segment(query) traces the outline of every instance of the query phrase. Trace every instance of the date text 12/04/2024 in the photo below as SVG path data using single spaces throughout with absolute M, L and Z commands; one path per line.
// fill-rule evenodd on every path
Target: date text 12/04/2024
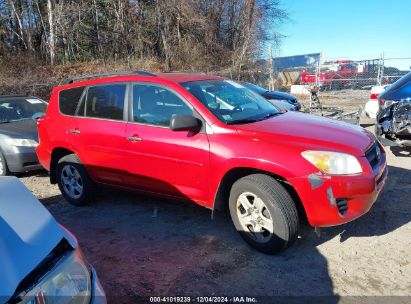
M 150 297 L 150 303 L 258 303 L 258 300 L 254 297 L 246 297 L 242 296 L 234 297 L 218 297 L 214 296 L 210 297 L 205 297 L 199 296 L 197 297 Z

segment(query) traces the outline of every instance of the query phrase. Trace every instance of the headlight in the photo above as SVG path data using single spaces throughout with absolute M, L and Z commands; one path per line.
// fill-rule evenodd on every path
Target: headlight
M 34 140 L 30 139 L 19 139 L 7 138 L 5 141 L 8 145 L 20 147 L 36 147 L 38 146 L 38 142 Z
M 326 151 L 305 151 L 301 153 L 304 158 L 320 170 L 326 173 L 335 175 L 354 174 L 362 172 L 362 168 L 357 158 L 352 155 L 343 153 L 332 152 Z
M 81 304 L 90 303 L 91 291 L 91 280 L 88 268 L 80 257 L 76 253 L 72 253 L 61 262 L 49 273 L 35 287 L 22 297 L 24 299 L 22 303 L 27 304 L 32 304 L 43 303 L 52 304 L 56 303 L 60 304 L 64 304 L 68 303 L 73 304 Z

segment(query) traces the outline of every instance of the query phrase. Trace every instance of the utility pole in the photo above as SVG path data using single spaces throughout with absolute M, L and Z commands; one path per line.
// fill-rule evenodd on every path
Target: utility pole
M 379 85 L 382 85 L 384 75 L 385 61 L 385 55 L 383 51 L 382 56 L 382 60 L 381 58 L 382 63 L 381 70 L 381 78 L 380 82 L 381 84 Z
M 377 80 L 377 85 L 381 86 L 382 85 L 382 81 L 384 74 L 384 54 L 383 52 L 380 56 L 379 62 L 378 63 Z

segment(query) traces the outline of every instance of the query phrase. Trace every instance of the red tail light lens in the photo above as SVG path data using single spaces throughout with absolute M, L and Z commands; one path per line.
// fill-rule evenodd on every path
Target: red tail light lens
M 370 99 L 378 99 L 379 94 L 374 93 L 370 95 Z
M 381 99 L 379 99 L 379 104 L 380 106 L 384 106 L 385 102 L 385 100 Z

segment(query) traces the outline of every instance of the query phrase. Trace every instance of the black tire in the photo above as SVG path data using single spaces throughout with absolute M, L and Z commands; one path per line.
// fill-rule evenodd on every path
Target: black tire
M 267 254 L 273 254 L 281 252 L 294 242 L 297 236 L 299 225 L 298 211 L 294 202 L 287 190 L 277 181 L 273 178 L 267 175 L 261 174 L 253 174 L 242 178 L 235 182 L 231 189 L 229 201 L 230 215 L 237 230 L 245 241 L 250 245 L 260 251 Z M 269 217 L 272 221 L 272 233 L 261 228 L 262 234 L 250 232 L 252 225 L 247 232 L 240 220 L 238 213 L 244 211 L 242 207 L 237 204 L 241 194 L 246 196 L 247 192 L 253 194 L 262 201 L 265 208 L 262 213 L 266 213 L 265 218 Z M 259 237 L 264 238 L 264 243 L 255 239 Z M 255 221 L 261 221 L 260 217 Z
M 93 193 L 95 188 L 93 182 L 90 178 L 84 166 L 79 159 L 75 154 L 71 154 L 59 159 L 56 170 L 57 178 L 57 182 L 60 190 L 64 198 L 71 204 L 77 206 L 83 206 L 89 203 L 91 196 Z M 81 191 L 75 190 L 71 193 L 69 189 L 76 188 L 72 185 L 66 183 L 68 176 L 67 171 L 73 172 L 73 183 L 77 184 L 82 186 Z M 74 173 L 77 171 L 78 175 Z
M 8 170 L 7 164 L 5 158 L 1 152 L 0 153 L 0 176 L 4 176 L 8 175 L 9 171 Z

